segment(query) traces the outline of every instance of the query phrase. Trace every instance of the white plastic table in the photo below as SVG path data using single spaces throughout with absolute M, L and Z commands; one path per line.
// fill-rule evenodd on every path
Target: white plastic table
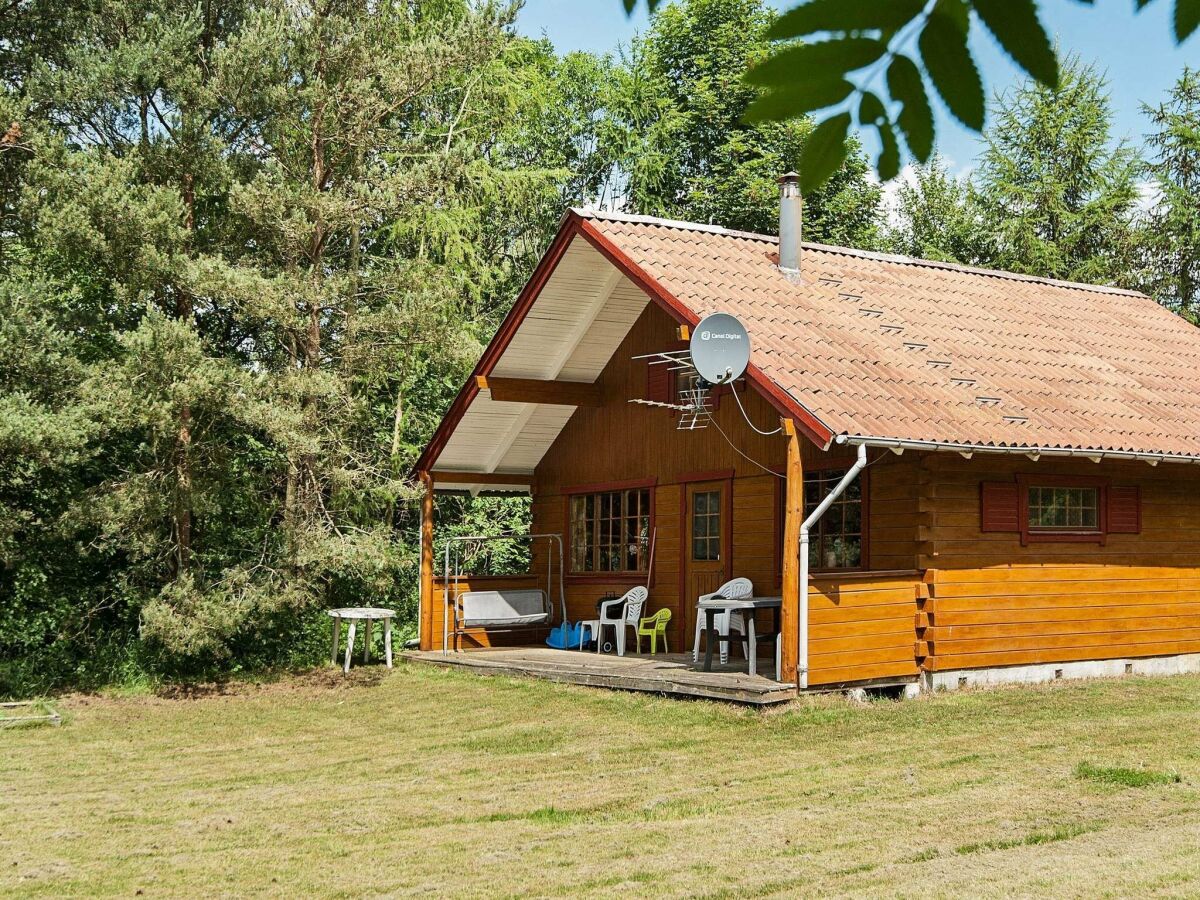
M 392 668 L 392 620 L 396 614 L 393 610 L 381 608 L 341 608 L 327 611 L 332 620 L 332 663 L 336 666 L 340 640 L 341 621 L 345 620 L 349 622 L 344 664 L 344 673 L 349 671 L 358 622 L 365 622 L 364 663 L 369 662 L 371 635 L 373 622 L 379 620 L 384 622 L 384 639 L 386 662 L 388 668 Z

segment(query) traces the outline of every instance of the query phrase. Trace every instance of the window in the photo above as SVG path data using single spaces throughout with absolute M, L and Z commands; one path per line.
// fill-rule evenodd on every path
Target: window
M 570 570 L 572 574 L 605 573 L 643 573 L 647 572 L 650 525 L 650 488 L 637 488 L 572 495 L 569 499 L 570 550 Z
M 719 561 L 721 554 L 721 526 L 722 514 L 721 507 L 722 493 L 719 489 L 710 491 L 698 491 L 693 494 L 692 525 L 692 559 L 696 561 Z
M 1031 485 L 1026 487 L 1027 495 L 1027 527 L 1031 531 L 1100 531 L 1099 515 L 1100 487 L 1076 487 Z
M 1109 534 L 1136 534 L 1141 532 L 1140 488 L 1135 485 L 1112 485 L 1103 477 L 1047 474 L 1019 474 L 1011 481 L 981 482 L 981 532 L 1002 532 L 1019 533 L 1022 544 L 1040 541 L 1064 541 L 1105 543 Z
M 857 568 L 863 566 L 863 479 L 859 478 L 849 484 L 841 496 L 834 501 L 810 531 L 809 558 L 810 569 Z M 804 484 L 804 513 L 806 518 L 846 474 L 846 468 L 805 473 Z

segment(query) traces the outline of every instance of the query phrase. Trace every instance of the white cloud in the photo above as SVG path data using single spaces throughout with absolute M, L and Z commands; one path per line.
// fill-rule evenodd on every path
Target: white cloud
M 1153 212 L 1162 200 L 1162 192 L 1154 181 L 1144 180 L 1137 183 L 1138 199 L 1135 203 L 1139 213 L 1146 214 Z
M 916 165 L 912 162 L 903 167 L 899 175 L 882 186 L 882 203 L 884 220 L 889 227 L 896 227 L 898 223 L 898 211 L 900 190 L 905 186 L 916 185 Z

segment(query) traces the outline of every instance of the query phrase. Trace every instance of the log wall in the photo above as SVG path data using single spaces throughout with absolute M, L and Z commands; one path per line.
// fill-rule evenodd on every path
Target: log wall
M 912 677 L 920 673 L 914 655 L 914 619 L 920 602 L 927 592 L 919 573 L 912 571 L 892 575 L 867 573 L 859 575 L 817 576 L 810 582 L 809 686 L 822 686 L 859 681 Z
M 1181 654 L 1200 652 L 1200 474 L 1194 468 L 1173 464 L 1117 463 L 1042 459 L 1035 463 L 1023 458 L 977 457 L 971 461 L 945 454 L 923 458 L 921 491 L 928 505 L 922 526 L 922 557 L 930 593 L 918 615 L 916 653 L 927 671 Z M 1137 534 L 1108 534 L 1103 543 L 1032 542 L 1023 547 L 1018 534 L 980 531 L 980 483 L 1012 479 L 1018 474 L 1088 475 L 1107 479 L 1111 485 L 1137 485 L 1141 494 L 1142 530 Z

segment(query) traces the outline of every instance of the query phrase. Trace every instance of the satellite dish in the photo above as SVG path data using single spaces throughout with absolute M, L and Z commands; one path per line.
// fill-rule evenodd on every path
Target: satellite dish
M 702 379 L 712 384 L 724 384 L 732 381 L 744 374 L 750 358 L 750 344 L 748 332 L 737 318 L 727 313 L 716 313 L 704 317 L 692 331 L 690 341 L 690 353 L 693 365 Z

